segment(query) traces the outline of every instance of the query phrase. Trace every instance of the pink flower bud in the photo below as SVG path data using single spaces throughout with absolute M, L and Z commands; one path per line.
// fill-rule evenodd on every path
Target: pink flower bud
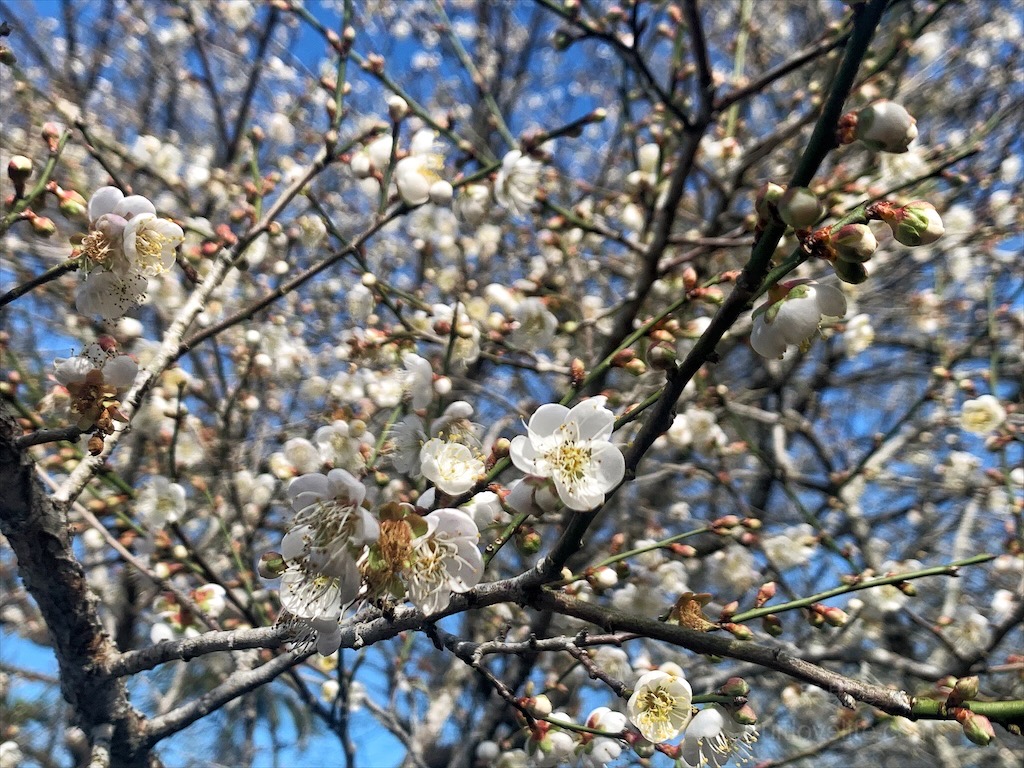
M 910 115 L 904 107 L 894 102 L 883 100 L 870 105 L 858 112 L 855 137 L 873 150 L 894 153 L 905 153 L 909 145 L 917 136 L 916 120 Z
M 962 726 L 966 737 L 972 742 L 981 746 L 987 746 L 995 736 L 992 725 L 988 718 L 966 709 L 962 708 L 956 711 L 956 719 Z
M 33 229 L 36 234 L 42 237 L 49 237 L 56 233 L 56 225 L 49 217 L 37 216 L 31 219 L 31 224 Z
M 783 222 L 797 230 L 806 229 L 812 226 L 820 219 L 824 212 L 824 208 L 813 191 L 805 187 L 793 187 L 784 192 L 778 202 L 778 212 Z
M 84 219 L 87 215 L 87 203 L 83 196 L 77 192 L 64 190 L 60 195 L 59 210 L 66 217 L 70 219 Z

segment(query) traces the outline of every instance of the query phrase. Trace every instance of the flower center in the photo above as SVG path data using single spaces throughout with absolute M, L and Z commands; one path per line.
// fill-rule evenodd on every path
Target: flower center
M 151 228 L 140 228 L 136 235 L 135 244 L 138 255 L 138 265 L 144 269 L 156 269 L 162 272 L 162 254 L 166 244 L 170 244 L 170 240 L 159 232 Z
M 89 259 L 93 264 L 101 265 L 106 263 L 110 258 L 112 251 L 112 244 L 108 237 L 103 233 L 97 230 L 89 232 L 82 241 L 80 246 L 82 255 Z
M 572 442 L 566 442 L 549 452 L 545 457 L 554 471 L 560 475 L 567 484 L 577 484 L 583 481 L 591 463 L 591 450 L 589 446 L 582 446 Z
M 675 700 L 665 689 L 659 688 L 644 692 L 639 698 L 639 708 L 643 710 L 648 718 L 655 721 L 667 721 L 670 714 L 675 710 Z

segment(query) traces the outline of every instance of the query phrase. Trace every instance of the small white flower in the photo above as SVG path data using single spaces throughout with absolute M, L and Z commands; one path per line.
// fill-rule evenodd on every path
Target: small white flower
M 641 675 L 627 704 L 627 714 L 630 720 L 638 729 L 643 737 L 655 744 L 662 743 L 679 735 L 691 720 L 692 689 L 686 679 L 658 669 Z
M 537 350 L 547 347 L 553 340 L 558 326 L 557 318 L 548 310 L 543 300 L 537 297 L 528 297 L 519 302 L 510 314 L 517 320 L 517 326 L 507 337 L 510 344 L 524 349 Z
M 447 508 L 434 511 L 425 518 L 428 530 L 411 541 L 412 550 L 408 562 L 401 572 L 407 587 L 410 601 L 427 616 L 445 609 L 451 601 L 451 593 L 464 593 L 476 586 L 482 577 L 484 563 L 477 545 L 479 532 L 472 518 L 463 510 Z
M 285 443 L 282 449 L 284 457 L 298 473 L 307 473 L 316 472 L 322 465 L 321 455 L 316 446 L 305 438 L 292 438 Z
M 966 401 L 961 408 L 960 422 L 963 429 L 974 434 L 986 434 L 999 427 L 1006 420 L 1006 412 L 997 398 L 992 395 L 987 394 L 974 399 Z
M 430 362 L 418 355 L 412 353 L 408 353 L 403 356 L 403 364 L 407 372 L 405 383 L 405 390 L 411 397 L 411 403 L 413 410 L 420 410 L 426 408 L 430 403 L 433 397 L 433 370 Z
M 844 351 L 848 357 L 854 357 L 867 349 L 874 341 L 875 333 L 871 323 L 871 319 L 869 315 L 862 313 L 856 315 L 846 322 L 846 326 L 843 336 Z
M 790 345 L 806 346 L 819 327 L 823 316 L 843 317 L 846 312 L 846 299 L 840 289 L 808 280 L 795 280 L 778 286 L 781 290 L 768 294 L 772 297 L 754 312 L 754 323 L 750 338 L 751 346 L 757 354 L 767 358 L 781 358 Z
M 494 194 L 497 201 L 500 205 L 516 215 L 525 215 L 533 204 L 540 178 L 541 163 L 517 150 L 513 150 L 505 155 L 496 179 Z
M 142 213 L 133 217 L 126 225 L 123 232 L 123 249 L 128 260 L 139 273 L 148 277 L 154 277 L 166 271 L 174 264 L 176 247 L 185 239 L 182 227 L 167 219 L 158 218 L 152 213 Z
M 559 497 L 568 508 L 579 511 L 589 510 L 601 505 L 606 494 L 622 481 L 625 471 L 625 463 L 622 453 L 609 442 L 614 425 L 614 414 L 603 406 L 607 399 L 602 396 L 582 401 L 571 410 L 559 404 L 544 404 L 534 413 L 528 424 L 528 436 L 518 436 L 511 442 L 510 455 L 516 467 L 532 476 L 552 479 Z
M 421 473 L 444 493 L 457 496 L 471 489 L 485 470 L 484 464 L 466 445 L 437 438 L 432 438 L 425 443 L 420 452 Z
M 902 105 L 888 100 L 881 100 L 858 111 L 855 132 L 855 137 L 873 150 L 894 153 L 905 153 L 918 134 L 916 121 Z
M 360 576 L 355 562 L 365 545 L 377 540 L 380 528 L 375 518 L 361 506 L 366 488 L 344 469 L 333 469 L 327 475 L 307 474 L 293 480 L 286 492 L 296 513 L 293 526 L 281 541 L 281 553 L 289 565 L 282 578 L 281 591 L 282 605 L 293 614 L 303 619 L 336 619 L 340 614 L 343 605 L 355 599 L 360 589 Z
M 749 745 L 757 739 L 756 730 L 751 726 L 744 726 L 737 723 L 716 706 L 704 708 L 695 715 L 686 730 L 685 737 L 681 745 L 681 756 L 686 765 L 692 768 L 722 768 L 734 754 L 749 758 Z
M 161 529 L 166 524 L 181 519 L 186 510 L 186 492 L 180 484 L 170 482 L 166 477 L 157 475 L 149 478 L 144 482 L 137 496 L 135 511 L 139 518 L 151 529 Z
M 146 302 L 148 281 L 146 277 L 134 271 L 122 276 L 114 272 L 101 269 L 96 269 L 88 273 L 77 290 L 75 299 L 76 309 L 82 315 L 97 315 L 108 321 L 116 320 L 122 317 L 133 308 Z

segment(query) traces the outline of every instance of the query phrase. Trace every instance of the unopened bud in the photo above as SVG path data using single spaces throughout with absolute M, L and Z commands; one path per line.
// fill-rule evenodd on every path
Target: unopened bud
M 822 613 L 812 607 L 812 609 L 806 612 L 807 620 L 811 627 L 820 628 L 825 624 L 825 619 Z
M 283 557 L 280 553 L 274 552 L 267 552 L 262 554 L 258 563 L 257 570 L 259 574 L 262 578 L 271 579 L 278 578 L 283 574 L 287 567 Z
M 973 676 L 958 679 L 954 685 L 946 703 L 948 707 L 958 706 L 964 702 L 976 699 L 979 693 L 979 680 L 977 676 Z
M 834 249 L 838 258 L 845 261 L 863 263 L 869 260 L 877 248 L 877 240 L 869 227 L 863 224 L 849 224 L 832 233 L 830 238 L 830 242 Z
M 856 285 L 865 282 L 869 276 L 866 269 L 863 264 L 858 262 L 845 260 L 841 258 L 833 262 L 833 267 L 838 278 L 844 282 Z
M 630 361 L 623 366 L 624 370 L 634 376 L 639 376 L 647 372 L 647 365 L 642 359 L 637 358 Z
M 870 148 L 876 151 L 895 153 L 906 153 L 911 142 L 918 136 L 916 121 L 903 106 L 891 101 L 883 100 L 870 105 L 857 112 L 854 136 Z
M 926 201 L 914 201 L 882 217 L 890 227 L 896 240 L 902 244 L 909 246 L 927 245 L 933 243 L 943 235 L 944 229 L 940 216 L 934 206 Z
M 819 220 L 824 213 L 824 208 L 818 198 L 813 191 L 805 187 L 791 187 L 784 192 L 778 202 L 778 212 L 783 222 L 797 230 L 810 228 Z
M 991 722 L 988 718 L 964 708 L 956 710 L 956 719 L 962 726 L 966 737 L 972 742 L 981 746 L 987 746 L 995 736 Z
M 632 747 L 637 756 L 641 758 L 648 758 L 653 757 L 655 751 L 655 745 L 645 739 L 642 738 L 633 743 Z
M 742 725 L 753 725 L 757 723 L 757 717 L 756 713 L 748 703 L 738 709 L 732 712 L 732 717 L 735 722 Z
M 836 627 L 840 627 L 845 625 L 850 617 L 842 610 L 836 607 L 825 607 L 823 610 L 823 615 L 826 622 L 831 626 Z
M 778 616 L 774 614 L 770 614 L 762 617 L 762 629 L 768 634 L 773 637 L 778 637 L 782 635 L 784 631 L 780 620 Z
M 900 582 L 895 585 L 905 596 L 912 597 L 917 595 L 916 587 L 910 582 Z
M 517 539 L 517 547 L 522 554 L 535 554 L 540 551 L 542 540 L 540 535 L 534 531 L 530 531 L 520 535 Z
M 723 629 L 731 633 L 735 637 L 740 640 L 751 640 L 753 637 L 753 632 L 747 627 L 743 625 L 729 622 L 727 622 L 721 625 Z
M 776 592 L 776 582 L 767 582 L 761 586 L 755 600 L 755 608 L 760 608 L 775 596 Z
M 717 693 L 724 696 L 741 697 L 747 696 L 751 690 L 749 685 L 742 677 L 731 677 L 718 689 Z
M 646 360 L 650 367 L 656 370 L 669 370 L 675 363 L 677 358 L 675 349 L 665 344 L 660 343 L 649 347 L 646 356 Z
M 15 155 L 10 160 L 8 166 L 8 176 L 17 188 L 23 187 L 24 183 L 29 179 L 33 171 L 33 164 L 31 159 L 22 155 Z
M 84 219 L 87 215 L 87 203 L 83 196 L 77 192 L 65 190 L 60 196 L 59 209 L 62 215 L 69 219 Z
M 41 237 L 49 237 L 56 233 L 56 225 L 50 218 L 41 216 L 36 216 L 30 220 L 34 232 Z
M 0 64 L 8 66 L 14 66 L 17 62 L 17 57 L 9 47 L 5 45 L 0 45 Z
M 760 188 L 755 199 L 755 208 L 759 223 L 763 225 L 778 218 L 778 212 L 777 207 L 784 193 L 784 188 L 780 185 L 769 182 Z
M 552 704 L 546 695 L 541 694 L 528 701 L 526 705 L 531 714 L 536 718 L 541 719 L 547 718 L 553 712 Z
M 41 135 L 50 152 L 56 152 L 63 129 L 61 125 L 55 122 L 51 121 L 44 124 L 42 127 Z
M 574 358 L 571 362 L 570 367 L 570 377 L 572 388 L 579 388 L 584 380 L 586 375 L 585 365 L 582 360 L 578 358 Z
M 428 190 L 428 197 L 433 204 L 440 206 L 446 206 L 450 204 L 453 198 L 454 192 L 452 184 L 445 180 L 438 180 L 431 185 Z
M 387 98 L 387 102 L 388 114 L 392 121 L 397 123 L 405 118 L 409 111 L 409 106 L 405 99 L 397 95 L 393 94 Z

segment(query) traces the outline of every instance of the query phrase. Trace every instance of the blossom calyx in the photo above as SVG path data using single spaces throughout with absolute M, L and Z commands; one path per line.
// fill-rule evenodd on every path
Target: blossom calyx
M 854 137 L 873 150 L 892 153 L 906 153 L 910 144 L 918 135 L 916 121 L 902 105 L 888 100 L 881 100 L 862 109 L 857 113 Z

